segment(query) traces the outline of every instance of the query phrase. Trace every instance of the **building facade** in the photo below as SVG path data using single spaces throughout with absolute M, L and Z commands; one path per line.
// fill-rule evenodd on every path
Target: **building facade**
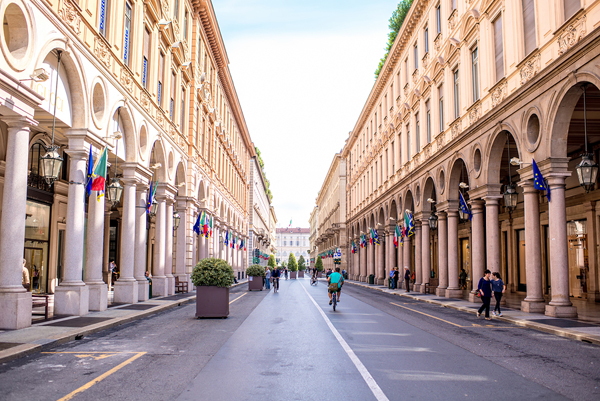
M 270 246 L 270 254 L 275 255 L 276 255 L 277 251 L 277 239 L 276 228 L 277 220 L 275 210 L 273 206 L 271 206 L 270 211 L 270 224 L 269 228 Z
M 262 254 L 271 254 L 271 208 L 269 196 L 266 191 L 266 187 L 262 171 L 257 157 L 253 157 L 250 163 L 250 205 L 251 205 L 248 248 L 248 257 L 252 260 L 254 252 L 257 250 Z M 260 265 L 266 266 L 269 259 L 259 258 L 258 261 Z
M 305 265 L 308 266 L 309 250 L 309 242 L 310 228 L 276 228 L 277 240 L 277 253 L 275 254 L 277 263 L 279 264 L 284 261 L 287 263 L 290 253 L 293 253 L 297 260 L 302 255 L 307 262 Z
M 148 299 L 146 270 L 153 275 L 153 295 L 173 295 L 176 279 L 188 281 L 193 267 L 198 260 L 213 255 L 227 260 L 241 277 L 248 262 L 242 250 L 224 246 L 224 233 L 247 239 L 249 211 L 248 178 L 254 151 L 228 67 L 227 55 L 211 2 L 178 0 L 138 2 L 127 0 L 6 1 L 0 3 L 5 26 L 0 56 L 2 110 L 0 120 L 0 310 L 0 329 L 15 329 L 31 325 L 31 294 L 21 286 L 22 260 L 34 281 L 33 292 L 53 293 L 56 315 L 80 315 L 106 309 L 110 261 L 115 261 L 120 276 L 114 284 L 114 302 L 133 303 Z M 108 154 L 108 185 L 117 181 L 123 192 L 119 199 L 86 193 L 87 165 L 90 152 L 96 161 L 104 148 Z M 52 186 L 44 180 L 43 157 L 52 144 L 64 162 Z M 211 238 L 195 235 L 193 226 L 203 211 L 213 220 Z M 149 208 L 150 188 L 155 204 Z
M 581 187 L 577 172 L 579 165 L 596 164 L 599 156 L 598 113 L 600 106 L 600 82 L 596 68 L 600 59 L 600 3 L 583 0 L 415 0 L 411 7 L 341 154 L 347 165 L 347 231 L 359 250 L 348 259 L 350 276 L 364 282 L 371 274 L 382 284 L 393 267 L 406 267 L 415 273 L 414 289 L 423 292 L 434 289 L 439 296 L 472 298 L 485 268 L 500 273 L 511 291 L 522 298 L 521 310 L 562 317 L 576 316 L 572 298 L 600 302 L 600 284 L 598 262 L 599 215 L 595 204 L 600 197 L 596 176 L 587 188 Z M 370 230 L 377 230 L 381 245 L 369 244 Z M 394 245 L 395 229 L 411 231 Z M 467 275 L 466 283 L 458 282 L 462 268 Z M 359 245 L 363 233 L 367 243 L 365 249 Z M 550 189 L 545 193 L 535 188 L 545 185 Z M 539 171 L 534 173 L 534 160 Z
M 318 252 L 318 247 L 316 241 L 319 233 L 318 228 L 319 223 L 318 216 L 318 208 L 319 207 L 315 206 L 312 211 L 309 220 L 310 231 L 309 236 L 309 245 L 310 267 L 314 267 L 317 258 Z

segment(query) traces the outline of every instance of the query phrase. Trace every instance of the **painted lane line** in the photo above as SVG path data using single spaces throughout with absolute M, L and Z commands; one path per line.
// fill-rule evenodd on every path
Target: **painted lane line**
M 439 320 L 454 326 L 463 328 L 464 326 L 439 318 L 417 310 L 400 305 L 393 302 L 390 302 L 390 304 L 409 310 L 426 316 Z
M 246 293 L 243 294 L 233 300 L 228 303 L 231 304 L 239 299 L 244 296 L 248 294 Z
M 139 352 L 132 357 L 91 381 L 70 393 L 64 397 L 59 399 L 58 401 L 67 401 L 72 399 L 76 395 L 83 392 L 104 379 L 122 368 L 145 354 L 147 352 Z
M 375 397 L 378 401 L 390 401 L 378 385 L 375 380 L 364 365 L 334 326 L 328 317 L 307 290 L 303 283 L 301 283 L 302 287 L 323 318 L 330 329 L 359 372 L 372 392 Z

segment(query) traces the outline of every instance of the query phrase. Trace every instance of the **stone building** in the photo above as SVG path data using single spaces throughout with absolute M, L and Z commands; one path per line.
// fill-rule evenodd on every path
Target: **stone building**
M 264 254 L 271 254 L 271 208 L 270 199 L 266 191 L 266 187 L 263 174 L 257 157 L 255 155 L 250 162 L 250 204 L 252 207 L 250 212 L 249 231 L 249 239 L 247 249 L 249 260 L 252 260 L 255 249 Z M 263 259 L 259 259 L 259 264 L 265 266 L 269 260 Z
M 191 270 L 198 259 L 214 255 L 228 260 L 238 274 L 245 272 L 246 258 L 241 250 L 222 246 L 225 231 L 246 239 L 248 230 L 248 176 L 254 150 L 229 70 L 227 56 L 211 1 L 151 0 L 142 3 L 129 0 L 60 0 L 40 1 L 4 0 L 0 4 L 5 31 L 0 43 L 0 98 L 0 201 L 0 329 L 15 329 L 31 325 L 31 295 L 21 285 L 23 257 L 30 275 L 36 278 L 33 292 L 54 293 L 54 312 L 58 315 L 85 315 L 90 310 L 106 310 L 110 279 L 109 262 L 115 260 L 120 276 L 114 284 L 114 302 L 131 303 L 146 300 L 149 295 L 145 271 L 152 272 L 154 296 L 174 294 L 175 280 L 188 281 Z M 90 152 L 96 161 L 104 147 L 108 153 L 107 195 L 86 194 L 87 164 Z M 202 210 L 213 219 L 213 235 L 209 239 L 193 234 L 193 226 Z M 44 156 L 63 158 L 62 167 L 51 185 L 44 179 Z M 150 185 L 155 192 L 154 204 L 148 208 Z M 111 196 L 111 188 L 123 190 L 119 197 Z
M 350 260 L 350 276 L 363 282 L 371 273 L 382 284 L 392 267 L 407 267 L 416 273 L 415 290 L 434 291 L 440 296 L 473 298 L 477 283 L 486 268 L 500 273 L 511 292 L 522 298 L 522 310 L 567 318 L 577 314 L 572 299 L 600 302 L 598 258 L 599 216 L 596 203 L 600 196 L 596 174 L 585 189 L 576 174 L 599 161 L 600 79 L 597 66 L 600 62 L 600 3 L 584 0 L 415 0 L 411 7 L 341 154 L 347 165 L 347 204 L 346 225 L 349 235 L 358 245 L 361 234 L 376 228 L 385 245 L 360 247 Z M 396 226 L 407 229 L 405 216 L 414 216 L 411 232 L 396 249 L 392 240 Z M 535 188 L 534 181 L 549 187 L 548 196 Z M 459 286 L 459 273 L 464 268 L 468 279 Z M 533 173 L 534 160 L 545 181 Z
M 277 263 L 280 264 L 283 260 L 287 263 L 290 253 L 293 253 L 297 259 L 302 255 L 307 262 L 305 265 L 308 266 L 309 252 L 309 242 L 310 228 L 276 228 L 277 242 L 277 253 L 275 254 Z
M 319 251 L 317 250 L 319 249 L 316 243 L 317 238 L 319 233 L 318 228 L 319 223 L 318 216 L 318 208 L 319 207 L 315 206 L 312 211 L 309 220 L 310 231 L 309 236 L 309 254 L 310 260 L 309 262 L 311 267 L 314 267 L 317 257 Z

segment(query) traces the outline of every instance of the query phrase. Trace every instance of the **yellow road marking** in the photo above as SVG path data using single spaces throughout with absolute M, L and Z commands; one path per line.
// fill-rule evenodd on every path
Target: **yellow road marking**
M 448 321 L 419 311 L 397 304 L 393 302 L 389 302 L 392 304 L 399 307 L 404 308 L 423 315 L 439 320 L 457 327 L 464 327 L 462 326 Z
M 231 304 L 239 299 L 244 296 L 248 294 L 246 293 L 243 294 L 233 300 L 228 303 Z
M 117 354 L 102 354 L 98 356 L 96 356 L 89 354 L 77 354 L 76 357 L 81 358 L 92 358 L 95 360 L 99 360 L 104 359 Z
M 57 401 L 67 401 L 72 399 L 76 395 L 88 389 L 122 368 L 145 354 L 147 352 L 139 352 L 132 357 L 101 375 L 95 379 L 89 382 L 62 398 Z

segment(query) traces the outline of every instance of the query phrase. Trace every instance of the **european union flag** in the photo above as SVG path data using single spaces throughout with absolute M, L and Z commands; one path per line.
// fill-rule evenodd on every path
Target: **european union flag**
M 459 190 L 460 202 L 460 206 L 461 210 L 463 213 L 468 215 L 469 220 L 472 220 L 472 214 L 467 204 L 466 203 L 464 198 L 461 192 Z
M 197 220 L 194 226 L 193 227 L 193 231 L 198 235 L 200 235 L 200 222 L 202 214 L 201 212 L 198 216 Z
M 551 199 L 551 195 L 550 188 L 541 173 L 534 159 L 533 160 L 533 164 L 534 184 L 534 188 L 537 190 L 543 190 L 547 191 L 546 197 L 547 196 L 549 203 Z
M 88 161 L 87 177 L 86 188 L 86 192 L 89 197 L 91 194 L 91 190 L 93 179 L 93 172 L 94 164 L 92 150 L 92 145 L 90 145 L 90 149 Z

